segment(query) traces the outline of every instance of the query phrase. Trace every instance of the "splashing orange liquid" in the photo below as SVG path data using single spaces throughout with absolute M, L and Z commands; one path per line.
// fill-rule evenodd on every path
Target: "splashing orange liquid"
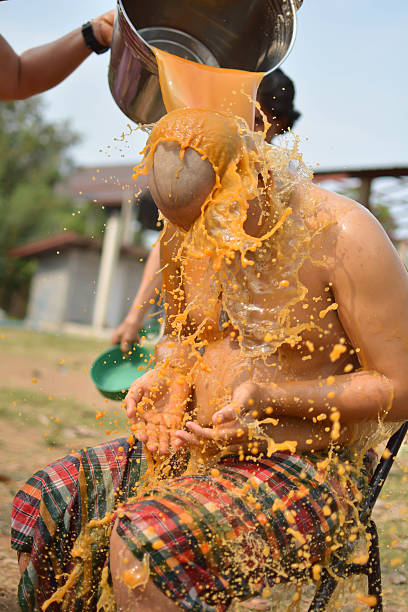
M 168 112 L 175 111 L 171 116 L 165 116 L 153 130 L 138 174 L 147 173 L 152 164 L 156 146 L 163 141 L 178 141 L 182 155 L 187 147 L 193 148 L 212 164 L 216 179 L 215 186 L 202 208 L 202 213 L 189 232 L 180 236 L 181 245 L 176 258 L 183 287 L 187 290 L 184 312 L 179 287 L 173 291 L 173 302 L 180 302 L 180 310 L 169 319 L 175 341 L 180 340 L 195 356 L 195 363 L 186 374 L 189 383 L 195 386 L 197 405 L 207 401 L 208 411 L 215 412 L 231 392 L 232 384 L 226 373 L 236 376 L 237 368 L 256 367 L 241 357 L 244 352 L 224 352 L 229 338 L 219 339 L 212 330 L 218 324 L 220 300 L 232 326 L 231 339 L 239 332 L 241 350 L 254 357 L 275 354 L 282 345 L 296 346 L 313 326 L 308 320 L 292 320 L 291 313 L 296 304 L 304 301 L 307 291 L 300 281 L 298 273 L 309 252 L 310 230 L 301 216 L 296 216 L 288 205 L 290 195 L 298 179 L 288 168 L 291 159 L 301 162 L 297 150 L 287 151 L 268 147 L 260 135 L 249 134 L 233 116 L 241 117 L 253 128 L 255 94 L 264 74 L 213 68 L 185 60 L 156 49 L 162 95 Z M 91 521 L 78 538 L 74 557 L 84 564 L 76 566 L 67 581 L 42 607 L 63 602 L 84 578 L 81 596 L 88 595 L 95 586 L 84 579 L 91 557 L 91 544 L 103 541 L 108 549 L 109 532 L 97 531 L 113 518 L 107 517 L 101 521 Z M 249 532 L 247 540 L 241 537 L 239 549 L 226 540 L 223 548 L 244 581 L 256 562 L 260 575 L 270 570 L 262 562 L 268 549 L 258 552 L 256 539 Z M 306 575 L 311 568 L 314 580 L 319 580 L 322 567 L 319 563 L 310 566 L 308 544 L 296 527 L 295 516 L 285 510 L 285 503 L 278 498 L 272 506 L 272 512 L 284 512 L 288 524 L 287 533 L 299 546 L 299 558 Z M 280 450 L 295 453 L 298 443 L 290 439 L 276 443 L 270 434 L 259 434 L 259 424 L 278 425 L 280 419 L 268 418 L 257 422 L 258 413 L 252 412 L 254 420 L 250 428 L 251 454 L 259 455 L 257 440 L 267 442 L 267 457 Z M 144 491 L 160 490 L 159 480 L 164 479 L 163 488 L 171 468 L 170 459 L 155 459 L 147 452 L 147 470 L 134 494 L 138 500 Z M 209 385 L 202 372 L 210 372 L 196 346 L 206 346 L 207 360 L 210 348 L 206 333 L 219 343 L 226 339 L 216 374 L 211 382 L 211 392 L 207 399 L 198 391 Z M 247 234 L 244 228 L 248 201 L 258 196 L 264 198 L 262 229 L 261 237 Z M 213 479 L 220 476 L 216 461 L 202 460 L 203 449 L 191 450 L 191 459 L 186 471 L 193 474 L 202 473 L 210 467 Z M 348 471 L 338 456 L 330 450 L 316 466 L 321 470 L 332 470 L 347 485 Z M 130 589 L 146 584 L 149 578 L 148 558 L 144 556 L 142 569 L 135 572 L 125 569 L 122 576 L 124 582 Z M 102 594 L 97 609 L 115 610 L 114 594 L 108 582 L 106 567 L 101 580 Z M 204 267 L 209 288 L 207 293 L 191 290 L 200 261 L 205 263 L 210 257 L 216 265 Z M 337 443 L 340 437 L 340 412 L 334 409 L 328 420 L 331 440 Z M 193 316 L 197 305 L 202 308 L 196 330 L 190 333 L 182 331 L 188 315 Z M 254 505 L 258 502 L 248 481 L 242 488 L 240 495 Z M 263 381 L 274 381 L 276 362 L 271 362 L 270 370 L 262 369 Z M 318 319 L 322 322 L 338 305 L 334 303 L 319 312 Z M 343 351 L 343 344 L 337 344 L 330 358 L 332 363 L 338 360 Z M 295 591 L 288 608 L 280 604 L 281 609 L 293 609 L 293 602 L 300 602 L 300 593 Z M 167 358 L 161 365 L 164 377 L 168 375 L 170 366 Z M 333 514 L 328 503 L 321 509 L 325 518 Z M 374 602 L 370 597 L 361 596 L 358 600 L 371 606 Z M 359 524 L 351 528 L 351 537 L 358 539 Z M 269 295 L 268 303 L 255 301 L 257 296 Z M 311 180 L 305 167 L 298 175 Z M 268 519 L 259 513 L 258 521 L 263 526 Z M 339 532 L 343 534 L 344 517 L 339 519 Z M 267 586 L 261 593 L 266 600 L 270 595 Z M 160 539 L 153 547 L 157 550 L 163 545 Z M 272 167 L 276 181 L 269 180 Z M 277 280 L 276 286 L 271 283 L 272 276 Z M 296 495 L 304 495 L 300 486 Z M 219 129 L 227 123 L 229 130 Z M 309 341 L 310 353 L 315 346 Z M 242 449 L 238 458 L 245 459 Z M 164 286 L 168 273 L 164 271 Z M 173 286 L 168 282 L 169 294 Z
M 181 108 L 206 108 L 225 112 L 229 114 L 243 118 L 252 130 L 254 125 L 255 105 L 257 90 L 265 73 L 212 67 L 184 59 L 153 47 L 158 64 L 160 84 L 165 107 L 168 112 Z

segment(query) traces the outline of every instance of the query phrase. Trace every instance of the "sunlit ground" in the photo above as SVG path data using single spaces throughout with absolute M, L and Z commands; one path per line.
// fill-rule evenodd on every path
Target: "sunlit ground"
M 0 604 L 0 610 L 18 611 L 15 596 L 18 574 L 14 552 L 9 549 L 9 517 L 14 494 L 28 476 L 51 461 L 68 453 L 71 449 L 89 445 L 95 445 L 108 439 L 126 435 L 126 420 L 119 402 L 105 401 L 94 387 L 89 376 L 89 369 L 94 358 L 106 348 L 106 342 L 38 333 L 19 329 L 0 329 Z M 381 545 L 385 612 L 402 612 L 407 609 L 408 591 L 408 449 L 404 446 L 393 469 L 376 507 L 375 518 L 379 529 Z M 361 611 L 370 609 L 358 600 L 355 593 L 348 593 L 333 607 L 340 610 Z M 360 584 L 356 593 L 362 590 Z

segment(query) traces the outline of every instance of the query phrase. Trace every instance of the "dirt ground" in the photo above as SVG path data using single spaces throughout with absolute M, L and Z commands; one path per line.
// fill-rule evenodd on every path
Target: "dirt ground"
M 94 387 L 89 375 L 89 368 L 96 356 L 108 347 L 104 342 L 79 338 L 74 339 L 13 329 L 0 330 L 0 565 L 0 610 L 18 611 L 16 593 L 19 575 L 15 552 L 10 549 L 9 532 L 11 504 L 17 490 L 32 473 L 54 460 L 66 454 L 75 446 L 80 447 L 101 442 L 122 435 L 126 432 L 124 417 L 120 414 L 120 404 L 116 402 L 107 402 Z M 121 419 L 120 432 L 115 428 L 110 435 L 106 434 L 112 420 Z M 107 412 L 106 419 L 95 419 L 96 412 L 101 410 Z
M 19 576 L 15 553 L 9 547 L 9 518 L 14 494 L 29 475 L 53 460 L 64 455 L 73 448 L 101 442 L 126 434 L 126 421 L 118 402 L 106 401 L 93 386 L 89 376 L 89 367 L 96 356 L 106 348 L 106 342 L 81 338 L 68 338 L 15 329 L 0 331 L 0 610 L 17 611 L 16 592 Z M 380 533 L 382 559 L 385 612 L 402 612 L 407 609 L 408 589 L 408 452 L 405 446 L 376 506 L 375 517 Z M 361 612 L 369 609 L 348 592 L 332 609 Z M 95 419 L 96 411 L 104 411 L 103 419 Z

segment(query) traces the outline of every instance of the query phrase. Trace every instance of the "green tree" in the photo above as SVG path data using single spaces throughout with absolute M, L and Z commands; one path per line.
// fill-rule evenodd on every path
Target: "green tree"
M 0 232 L 0 307 L 8 310 L 13 295 L 27 287 L 35 266 L 34 262 L 9 258 L 7 253 L 16 246 L 63 231 L 64 227 L 83 233 L 96 228 L 89 228 L 87 221 L 93 216 L 91 209 L 96 207 L 89 204 L 81 207 L 81 215 L 71 216 L 74 209 L 74 203 L 58 193 L 55 188 L 74 167 L 69 154 L 70 147 L 78 141 L 77 135 L 72 131 L 67 122 L 51 123 L 43 117 L 43 101 L 37 97 L 22 101 L 0 103 L 0 213 L 1 217 Z

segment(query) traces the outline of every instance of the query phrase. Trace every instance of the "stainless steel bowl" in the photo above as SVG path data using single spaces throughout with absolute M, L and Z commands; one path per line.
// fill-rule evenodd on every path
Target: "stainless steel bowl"
M 144 124 L 156 122 L 165 112 L 159 84 L 157 63 L 151 45 L 189 60 L 213 66 L 251 71 L 270 73 L 282 63 L 292 48 L 296 32 L 296 11 L 302 0 L 152 0 L 142 3 L 138 0 L 118 0 L 112 44 L 108 79 L 112 95 L 121 110 L 133 121 Z

